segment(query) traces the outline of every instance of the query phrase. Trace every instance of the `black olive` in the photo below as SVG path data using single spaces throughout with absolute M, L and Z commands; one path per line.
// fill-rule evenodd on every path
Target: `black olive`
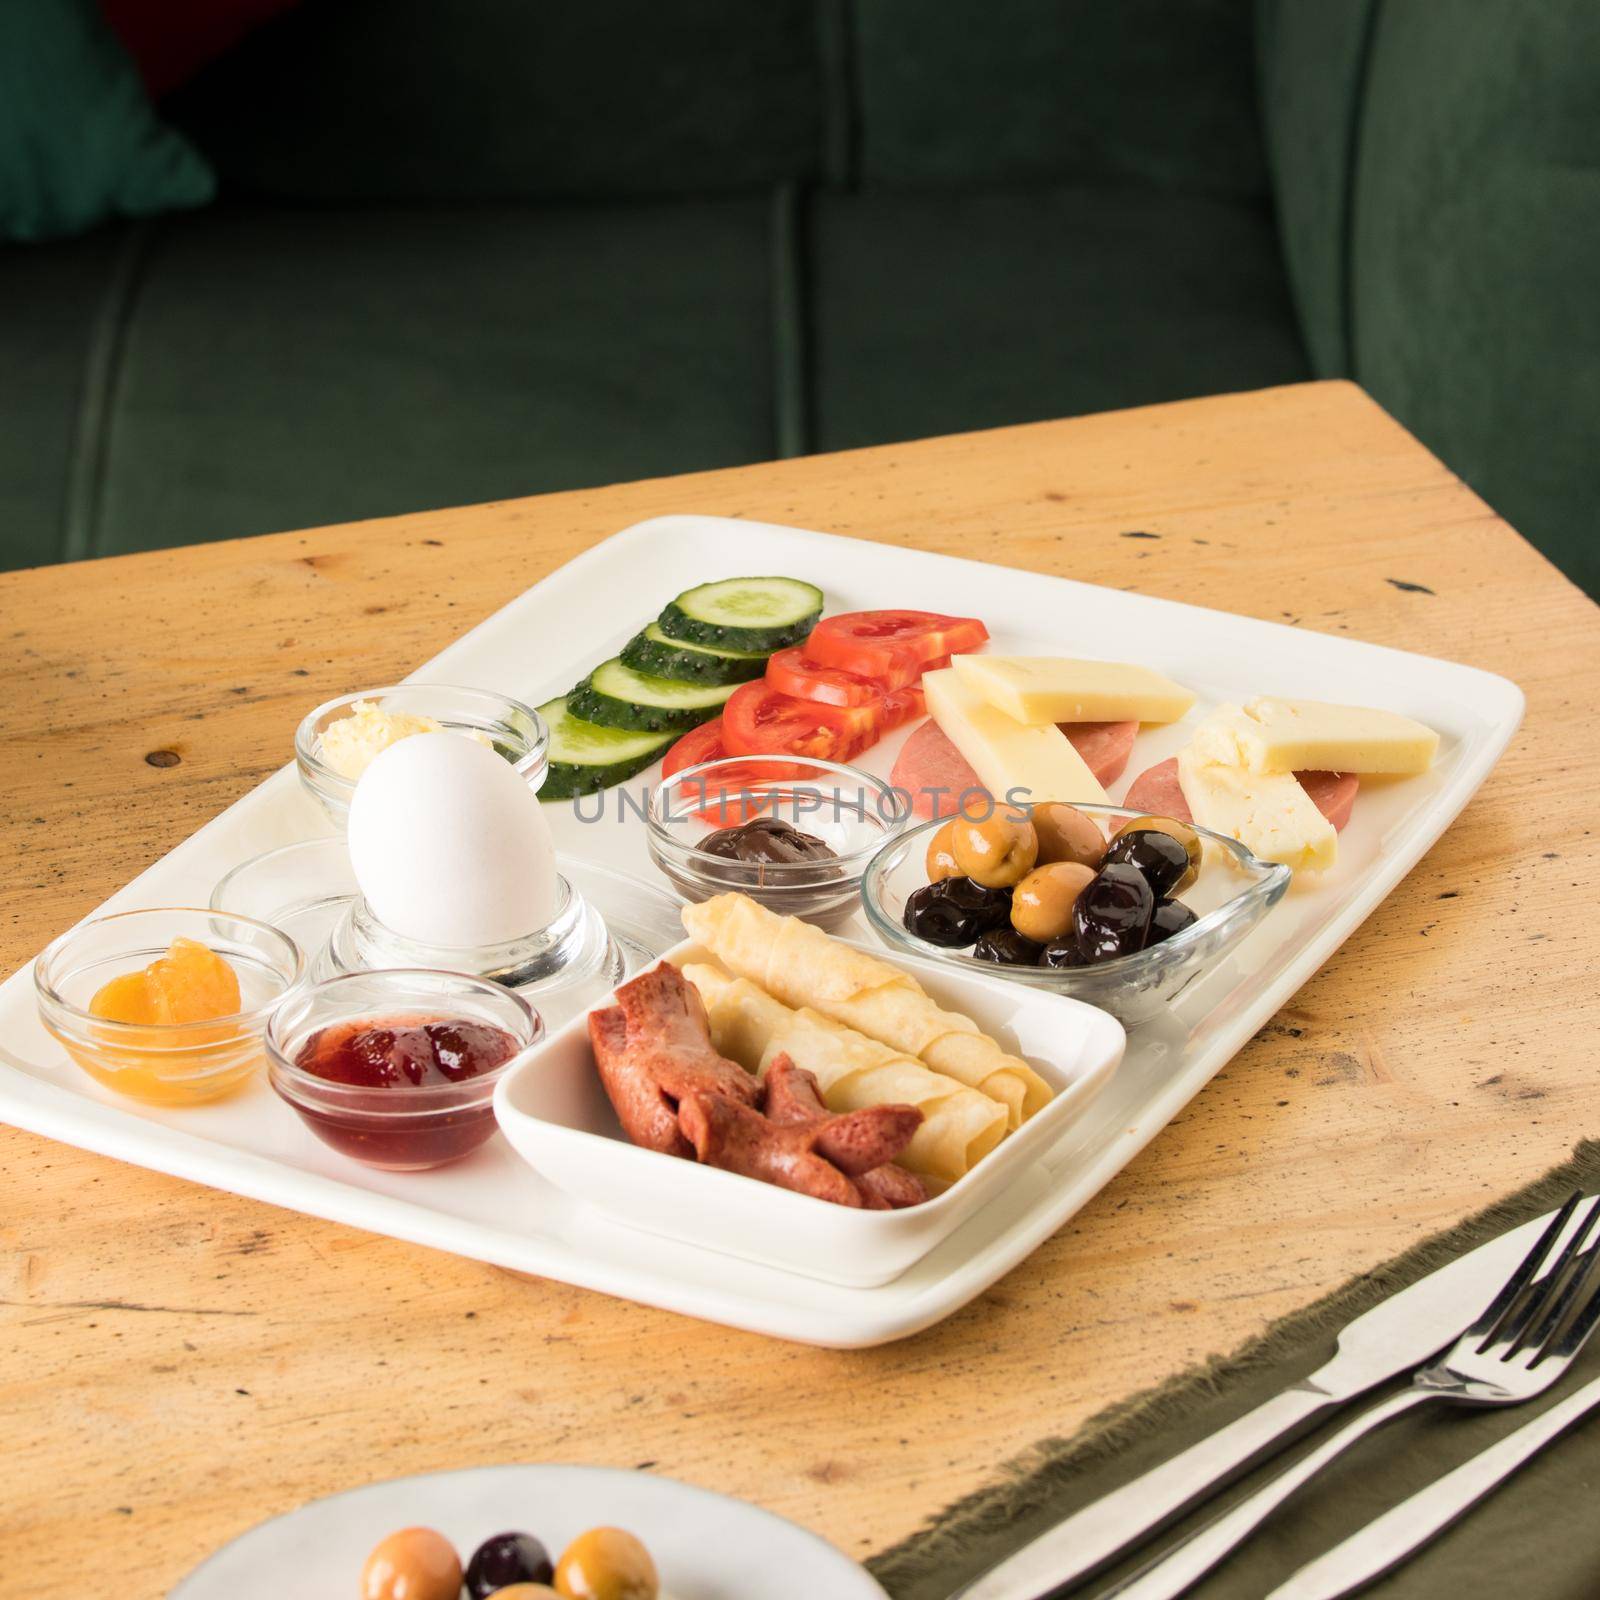
M 1101 868 L 1095 879 L 1082 891 L 1074 905 L 1074 938 L 1090 962 L 1116 958 L 1142 949 L 1146 943 L 1156 899 L 1140 869 L 1120 861 Z
M 1145 878 L 1153 894 L 1159 898 L 1171 893 L 1190 871 L 1191 863 L 1188 851 L 1183 843 L 1168 833 L 1148 829 L 1132 831 L 1118 835 L 1108 846 L 1101 865 L 1126 864 L 1135 867 Z
M 956 876 L 943 881 L 940 886 L 949 900 L 983 920 L 985 930 L 1008 924 L 1012 905 L 1013 891 L 1011 887 L 987 887 L 968 877 Z
M 981 934 L 1008 923 L 1011 901 L 1011 889 L 987 888 L 966 877 L 951 877 L 922 887 L 908 897 L 903 918 L 905 927 L 916 936 L 942 947 L 957 948 L 974 943 Z
M 1054 968 L 1073 968 L 1088 965 L 1088 960 L 1075 938 L 1070 935 L 1064 938 L 1053 941 L 1045 946 L 1039 958 L 1039 965 Z
M 1037 965 L 1043 946 L 1021 934 L 1008 925 L 986 931 L 977 939 L 973 952 L 974 957 L 1006 965 Z
M 525 1533 L 504 1533 L 486 1540 L 474 1553 L 466 1569 L 465 1582 L 470 1600 L 483 1600 L 499 1590 L 518 1583 L 548 1583 L 553 1577 L 554 1569 L 545 1547 L 537 1538 Z
M 1178 900 L 1164 900 L 1157 905 L 1152 916 L 1147 945 L 1153 945 L 1167 939 L 1195 923 L 1198 919 L 1191 909 Z

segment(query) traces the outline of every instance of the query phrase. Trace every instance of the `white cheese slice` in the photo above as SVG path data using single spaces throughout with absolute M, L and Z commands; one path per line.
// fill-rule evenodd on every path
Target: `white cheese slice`
M 1254 773 L 1236 765 L 1206 761 L 1198 738 L 1178 754 L 1179 783 L 1195 823 L 1238 840 L 1259 857 L 1289 866 L 1294 871 L 1322 872 L 1334 866 L 1337 856 L 1337 837 L 1333 825 L 1320 812 L 1297 780 L 1289 773 Z
M 1323 770 L 1367 774 L 1413 775 L 1429 770 L 1438 749 L 1439 735 L 1422 724 L 1395 712 L 1312 701 L 1259 697 L 1242 707 L 1223 706 L 1196 731 L 1195 749 L 1208 762 L 1238 766 L 1256 773 L 1284 773 L 1303 770 Z
M 1135 664 L 1050 657 L 1015 657 L 959 654 L 952 657 L 952 666 L 973 693 L 1019 722 L 1032 723 L 1135 720 L 1152 723 L 1174 722 L 1186 714 L 1196 700 L 1192 692 L 1149 668 Z
M 1104 790 L 1066 736 L 1052 722 L 1024 723 L 1001 711 L 975 693 L 953 667 L 926 672 L 921 680 L 930 714 L 995 798 L 1022 803 L 1041 801 L 1108 803 Z

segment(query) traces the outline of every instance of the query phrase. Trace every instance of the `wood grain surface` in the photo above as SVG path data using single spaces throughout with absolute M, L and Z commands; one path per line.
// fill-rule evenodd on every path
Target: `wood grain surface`
M 1358 389 L 1336 382 L 1240 395 L 851 453 L 0 576 L 0 707 L 6 770 L 0 789 L 0 960 L 8 970 L 284 761 L 298 717 L 320 698 L 402 674 L 564 561 L 620 527 L 661 512 L 696 511 L 788 523 L 1059 574 L 1449 657 L 1508 675 L 1528 692 L 1528 719 L 1507 756 L 1455 827 L 1347 945 L 1143 1156 L 1073 1223 L 968 1309 L 914 1340 L 855 1354 L 790 1347 L 330 1225 L 0 1129 L 0 1595 L 56 1600 L 96 1591 L 152 1600 L 220 1541 L 309 1497 L 386 1476 L 515 1459 L 640 1465 L 751 1499 L 811 1526 L 860 1556 L 903 1535 L 1028 1445 L 1247 1337 L 1341 1281 L 1540 1173 L 1600 1126 L 1600 991 L 1595 975 L 1600 617 L 1591 604 Z

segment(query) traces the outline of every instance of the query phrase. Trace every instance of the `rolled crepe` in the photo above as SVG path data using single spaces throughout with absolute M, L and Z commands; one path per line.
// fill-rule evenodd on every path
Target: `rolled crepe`
M 809 1007 L 907 1055 L 917 1056 L 929 1067 L 1005 1104 L 1012 1129 L 1041 1109 L 1053 1096 L 1048 1084 L 1022 1059 L 1004 1051 L 963 1014 L 942 1010 L 910 975 L 831 937 L 808 923 L 771 912 L 747 896 L 730 892 L 681 909 L 684 928 L 734 974 L 750 980 L 790 1007 Z
M 897 1161 L 909 1170 L 947 1184 L 960 1178 L 1004 1137 L 1009 1122 L 1004 1104 L 928 1068 L 920 1061 L 808 1009 L 791 1009 L 755 984 L 705 964 L 688 963 L 682 970 L 705 1002 L 715 1049 L 760 1076 L 780 1052 L 815 1076 L 828 1109 L 842 1113 L 885 1104 L 911 1104 L 923 1112 L 923 1122 Z

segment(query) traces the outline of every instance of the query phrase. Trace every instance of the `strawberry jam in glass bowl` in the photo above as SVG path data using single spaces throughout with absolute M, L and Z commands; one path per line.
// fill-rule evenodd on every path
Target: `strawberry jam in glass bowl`
M 341 974 L 288 998 L 269 1021 L 266 1038 L 270 1081 L 276 1091 L 326 1145 L 364 1164 L 388 1170 L 417 1170 L 443 1165 L 468 1155 L 494 1135 L 493 1090 L 509 1065 L 543 1036 L 543 1021 L 518 994 L 490 980 L 432 969 L 403 968 Z

